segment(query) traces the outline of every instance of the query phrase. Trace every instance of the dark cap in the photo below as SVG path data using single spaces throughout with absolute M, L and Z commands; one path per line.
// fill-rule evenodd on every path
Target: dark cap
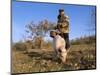
M 64 12 L 64 9 L 59 9 L 59 12 Z

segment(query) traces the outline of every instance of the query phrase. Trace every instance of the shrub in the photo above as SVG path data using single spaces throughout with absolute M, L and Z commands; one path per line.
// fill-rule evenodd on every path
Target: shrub
M 23 51 L 27 49 L 25 44 L 21 42 L 17 42 L 19 43 L 14 43 L 16 44 L 12 47 L 16 50 Z

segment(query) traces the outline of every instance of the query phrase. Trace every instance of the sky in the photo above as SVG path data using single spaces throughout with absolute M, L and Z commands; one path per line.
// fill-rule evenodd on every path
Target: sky
M 34 23 L 37 23 L 42 20 L 47 19 L 48 21 L 57 23 L 57 19 L 58 11 L 60 8 L 63 8 L 65 12 L 66 13 L 64 14 L 69 16 L 70 23 L 70 27 L 69 38 L 72 39 L 78 38 L 82 36 L 86 36 L 95 34 L 95 31 L 89 31 L 87 30 L 91 28 L 91 19 L 96 17 L 94 16 L 95 17 L 91 17 L 91 13 L 93 13 L 90 11 L 94 11 L 95 13 L 95 6 L 84 5 L 80 5 L 64 4 L 45 3 L 31 2 L 19 2 L 13 1 L 12 4 L 12 40 L 15 42 L 19 41 L 23 39 L 23 35 L 26 35 L 25 30 L 25 25 L 29 24 L 32 21 L 34 21 Z M 50 37 L 47 37 L 47 39 L 50 39 Z

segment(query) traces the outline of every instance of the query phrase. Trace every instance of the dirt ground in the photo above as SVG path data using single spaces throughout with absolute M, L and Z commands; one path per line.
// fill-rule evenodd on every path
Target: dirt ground
M 65 64 L 63 64 L 57 59 L 56 58 L 54 55 L 54 54 L 53 50 L 47 50 L 49 49 L 42 50 L 34 49 L 28 52 L 22 51 L 12 50 L 12 72 L 13 74 L 18 73 L 29 73 L 33 72 L 31 73 L 38 72 L 46 72 L 61 71 L 77 70 L 82 70 L 95 69 L 96 67 L 96 54 L 95 45 L 72 45 L 70 50 L 68 54 L 67 61 L 67 63 Z

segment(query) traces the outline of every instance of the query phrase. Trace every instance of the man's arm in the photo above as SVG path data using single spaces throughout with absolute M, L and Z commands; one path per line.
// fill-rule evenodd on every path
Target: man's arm
M 66 21 L 70 22 L 69 21 L 69 17 L 68 16 L 64 16 L 66 17 Z

